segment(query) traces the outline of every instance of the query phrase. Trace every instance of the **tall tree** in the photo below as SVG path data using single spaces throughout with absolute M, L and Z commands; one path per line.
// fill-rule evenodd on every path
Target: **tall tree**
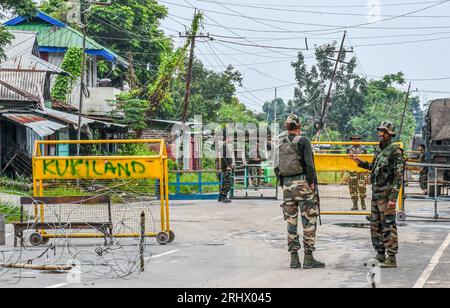
M 311 134 L 315 132 L 315 126 L 320 118 L 322 107 L 324 101 L 328 90 L 327 86 L 331 81 L 335 64 L 336 51 L 337 43 L 335 42 L 331 44 L 326 44 L 317 48 L 315 54 L 317 63 L 309 68 L 305 61 L 304 55 L 300 52 L 297 61 L 291 64 L 295 71 L 295 77 L 298 84 L 294 94 L 293 111 L 301 117 L 304 123 L 305 129 Z M 346 63 L 340 65 L 334 80 L 334 88 L 331 99 L 331 105 L 326 122 L 326 126 L 334 130 L 340 131 L 345 135 L 351 135 L 351 128 L 348 124 L 352 116 L 356 116 L 362 113 L 364 109 L 364 99 L 366 80 L 355 73 L 357 65 L 356 58 L 352 58 Z M 346 62 L 347 58 L 347 52 L 343 52 L 340 57 L 339 62 Z
M 225 105 L 233 104 L 237 85 L 240 85 L 242 81 L 242 75 L 231 66 L 222 72 L 216 72 L 205 68 L 202 62 L 196 59 L 193 66 L 193 70 L 189 111 L 189 115 L 202 115 L 204 120 L 208 122 L 217 122 L 219 116 L 218 111 Z M 170 118 L 179 118 L 181 112 L 181 108 L 185 91 L 185 77 L 183 74 L 181 78 L 173 81 L 172 88 L 172 94 L 173 102 L 160 112 L 159 116 Z
M 156 78 L 163 54 L 172 50 L 172 44 L 170 39 L 166 37 L 160 27 L 160 23 L 168 14 L 167 8 L 161 5 L 155 0 L 114 0 L 110 6 L 94 6 L 91 10 L 88 19 L 89 24 L 88 29 L 88 34 L 94 39 L 110 48 L 126 59 L 128 55 L 132 55 L 134 62 L 134 68 L 137 79 L 141 85 L 147 85 Z
M 69 0 L 45 0 L 40 3 L 39 8 L 40 10 L 49 15 L 65 23 L 67 22 L 67 17 L 70 10 L 72 9 L 73 5 Z M 73 25 L 71 26 L 75 26 L 77 25 Z
M 382 121 L 388 120 L 393 122 L 398 132 L 402 120 L 402 116 L 405 104 L 405 93 L 395 88 L 396 85 L 404 84 L 404 78 L 402 72 L 394 75 L 388 75 L 381 80 L 376 80 L 370 81 L 367 87 L 367 93 L 365 100 L 367 105 L 363 113 L 351 120 L 351 123 L 357 133 L 363 136 L 364 139 L 370 141 L 377 141 L 377 133 L 376 129 Z M 416 121 L 413 114 L 413 103 L 418 98 L 410 98 L 408 102 L 409 107 L 405 116 L 403 133 L 401 139 L 406 147 L 408 146 L 416 128 Z
M 270 123 L 274 122 L 275 112 L 275 107 L 276 109 L 277 119 L 275 120 L 279 123 L 285 120 L 287 116 L 287 114 L 291 112 L 290 111 L 282 98 L 277 98 L 277 99 L 264 103 L 263 108 L 263 112 L 265 113 L 266 117 L 263 121 L 268 121 Z

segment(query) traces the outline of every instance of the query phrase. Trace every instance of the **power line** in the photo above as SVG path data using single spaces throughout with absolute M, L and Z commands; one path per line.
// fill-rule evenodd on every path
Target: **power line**
M 244 66 L 250 70 L 255 72 L 264 77 L 272 79 L 276 81 L 282 82 L 287 84 L 288 82 L 284 80 L 279 79 L 270 75 L 260 71 L 248 65 L 241 62 L 230 56 L 227 56 L 227 57 L 236 62 Z M 221 44 L 220 42 L 219 44 Z
M 235 42 L 218 39 L 214 39 L 214 38 L 211 40 L 228 44 L 232 44 L 237 45 L 249 47 L 261 48 L 268 49 L 273 49 L 292 50 L 296 51 L 307 50 L 305 49 L 300 48 L 296 48 L 277 46 L 271 46 L 254 44 L 250 44 Z
M 382 46 L 386 46 L 399 45 L 417 43 L 421 43 L 428 42 L 437 41 L 450 39 L 450 37 L 442 37 L 440 38 L 427 39 L 417 40 L 406 41 L 396 42 L 376 43 L 366 44 L 356 45 L 353 47 L 367 47 Z
M 232 5 L 236 4 L 249 5 L 254 5 L 270 7 L 283 7 L 316 8 L 363 8 L 361 7 L 367 8 L 367 4 L 363 5 L 288 5 L 278 4 L 275 6 L 264 3 L 247 3 L 225 2 L 221 1 L 223 4 Z M 422 1 L 420 2 L 416 2 L 394 3 L 381 3 L 380 5 L 381 7 L 404 6 L 409 6 L 425 4 L 437 3 L 441 1 Z M 214 3 L 210 0 L 196 0 L 194 1 L 209 3 Z
M 238 3 L 227 3 L 215 1 L 207 1 L 195 0 L 199 2 L 214 3 L 224 6 L 240 7 L 251 8 L 273 11 L 288 12 L 298 13 L 313 14 L 325 15 L 346 16 L 361 16 L 365 17 L 369 14 L 365 13 L 359 13 L 337 12 L 315 11 L 305 10 L 301 10 L 289 8 L 285 8 L 277 6 L 277 7 L 273 6 L 271 7 L 267 6 L 246 4 Z M 412 16 L 408 15 L 403 17 L 408 18 L 450 18 L 450 15 L 429 15 L 424 16 L 418 15 Z M 380 17 L 388 18 L 391 17 L 396 17 L 396 15 L 380 15 Z M 436 3 L 440 1 L 435 1 L 432 3 Z M 365 8 L 369 7 L 366 4 Z M 380 8 L 382 5 L 380 3 Z
M 373 27 L 365 27 L 367 26 L 393 20 L 421 12 L 441 5 L 450 2 L 450 0 L 445 0 L 420 9 L 414 10 L 403 14 L 381 19 L 377 21 L 353 25 L 336 25 L 322 24 L 306 23 L 290 21 L 283 21 L 274 19 L 254 17 L 247 16 L 243 14 L 228 13 L 212 10 L 202 9 L 202 11 L 218 14 L 244 18 L 249 19 L 256 21 L 266 21 L 284 24 L 321 27 L 327 27 L 331 29 L 319 29 L 303 31 L 305 33 L 319 32 L 335 30 L 341 29 L 342 30 L 352 28 L 373 29 Z M 189 8 L 189 6 L 174 3 L 166 1 L 160 1 L 160 2 L 176 6 L 182 7 Z M 195 7 L 186 0 L 185 0 L 191 7 Z M 284 31 L 289 31 L 286 29 L 278 29 Z M 220 6 L 225 7 L 224 4 Z M 215 0 L 214 3 L 218 3 Z

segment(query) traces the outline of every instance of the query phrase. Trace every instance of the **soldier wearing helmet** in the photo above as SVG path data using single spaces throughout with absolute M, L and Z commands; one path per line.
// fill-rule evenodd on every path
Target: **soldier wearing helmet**
M 315 250 L 316 234 L 318 217 L 320 213 L 316 195 L 315 196 L 316 175 L 311 141 L 306 137 L 301 136 L 301 129 L 300 120 L 296 115 L 292 115 L 287 118 L 285 125 L 286 132 L 278 137 L 279 145 L 276 150 L 279 156 L 277 163 L 276 172 L 283 190 L 283 194 L 284 202 L 281 206 L 283 210 L 284 218 L 287 222 L 288 240 L 288 249 L 291 254 L 291 263 L 290 267 L 296 269 L 301 267 L 298 252 L 301 248 L 301 245 L 298 232 L 298 224 L 300 218 L 303 226 L 303 241 L 305 253 L 303 269 L 324 268 L 325 264 L 316 260 L 312 255 Z
M 357 154 L 350 154 L 351 157 L 361 168 L 372 171 L 372 194 L 371 227 L 371 234 L 373 246 L 377 253 L 376 259 L 380 262 L 382 268 L 397 268 L 397 262 L 396 256 L 398 252 L 398 234 L 396 222 L 396 207 L 400 190 L 402 185 L 402 180 L 404 164 L 403 157 L 403 151 L 392 139 L 396 136 L 394 124 L 389 121 L 384 121 L 377 130 L 380 143 L 375 152 L 374 159 L 372 163 L 367 162 L 360 159 Z
M 361 209 L 366 211 L 366 205 L 365 201 L 367 196 L 367 190 L 366 186 L 367 182 L 367 172 L 349 172 L 349 188 L 350 194 L 353 204 L 352 211 L 359 211 L 358 200 L 360 200 L 361 204 Z M 347 150 L 347 154 L 356 154 L 358 155 L 363 154 L 367 154 L 367 148 L 363 145 L 355 144 L 357 145 L 351 145 Z M 350 138 L 352 142 L 361 142 L 361 135 L 354 135 Z

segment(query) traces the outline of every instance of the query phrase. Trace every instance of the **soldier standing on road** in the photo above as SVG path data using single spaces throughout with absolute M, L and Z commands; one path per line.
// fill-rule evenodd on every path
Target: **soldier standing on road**
M 280 184 L 283 188 L 284 200 L 282 206 L 284 217 L 287 222 L 288 240 L 288 249 L 291 254 L 291 268 L 301 268 L 298 252 L 301 248 L 298 231 L 298 224 L 300 214 L 303 226 L 303 241 L 305 253 L 303 269 L 324 268 L 325 264 L 314 259 L 313 254 L 315 250 L 317 223 L 319 212 L 317 200 L 315 193 L 315 180 L 316 176 L 311 141 L 307 138 L 301 136 L 300 121 L 296 115 L 290 115 L 285 124 L 287 132 L 279 136 L 279 146 L 277 150 L 279 155 L 276 171 Z
M 422 167 L 420 171 L 420 176 L 419 178 L 420 186 L 423 191 L 423 195 L 428 195 L 428 168 L 426 167 Z M 420 152 L 419 157 L 419 162 L 422 164 L 426 163 L 426 147 L 424 144 L 420 144 L 422 145 L 419 145 L 417 150 Z
M 233 138 L 228 136 L 223 144 L 222 157 L 218 159 L 219 163 L 219 167 L 221 172 L 219 177 L 221 182 L 218 202 L 227 203 L 231 203 L 231 201 L 228 197 L 230 190 L 231 192 L 233 174 L 234 162 L 234 155 Z
M 260 151 L 260 147 L 258 143 L 256 143 L 252 148 L 249 153 L 249 164 L 251 165 L 249 169 L 250 176 L 250 180 L 251 184 L 254 189 L 258 189 L 262 186 L 263 182 L 263 170 L 261 166 L 262 162 L 261 152 Z
M 350 180 L 349 185 L 349 189 L 353 205 L 352 211 L 359 211 L 358 204 L 358 198 L 361 202 L 361 206 L 362 210 L 367 210 L 365 200 L 367 196 L 367 172 L 349 172 L 349 176 Z M 362 145 L 351 145 L 347 150 L 347 154 L 354 154 L 359 155 L 368 153 L 366 147 Z M 358 135 L 354 135 L 351 139 L 352 142 L 361 142 L 362 137 Z
M 381 268 L 397 268 L 397 263 L 396 256 L 398 252 L 398 232 L 396 222 L 396 207 L 398 198 L 402 183 L 404 165 L 403 156 L 403 151 L 398 145 L 393 142 L 392 138 L 396 136 L 395 132 L 395 128 L 392 122 L 384 121 L 378 129 L 379 133 L 380 145 L 376 149 L 373 163 L 369 163 L 360 159 L 357 154 L 350 154 L 352 159 L 357 162 L 359 167 L 372 171 L 372 189 L 371 234 L 373 246 L 377 252 L 376 258 L 381 264 Z M 386 251 L 388 255 L 386 259 Z

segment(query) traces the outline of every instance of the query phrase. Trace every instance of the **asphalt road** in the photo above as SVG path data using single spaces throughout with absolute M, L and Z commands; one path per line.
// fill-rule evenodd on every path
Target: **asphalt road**
M 133 275 L 125 279 L 110 272 L 105 275 L 102 263 L 84 270 L 79 284 L 68 283 L 67 273 L 49 273 L 30 270 L 10 271 L 0 270 L 0 287 L 74 288 L 117 287 L 123 288 L 144 287 L 267 287 L 274 288 L 297 287 L 371 288 L 367 278 L 368 270 L 363 263 L 374 256 L 370 243 L 369 230 L 363 217 L 328 216 L 323 218 L 323 225 L 319 227 L 316 257 L 328 264 L 327 268 L 322 270 L 289 270 L 289 256 L 286 246 L 285 222 L 281 219 L 280 201 L 236 201 L 228 205 L 220 205 L 212 201 L 179 202 L 171 202 L 172 227 L 177 236 L 173 243 L 161 247 L 152 239 L 146 247 L 146 253 L 149 259 L 144 273 Z M 415 287 L 437 288 L 450 286 L 450 223 L 408 220 L 399 230 L 400 240 L 399 269 L 382 270 L 378 287 L 408 288 Z M 432 216 L 433 203 L 416 203 L 407 205 L 408 214 Z M 73 245 L 93 255 L 96 248 L 101 247 L 102 240 L 81 240 L 72 240 Z M 44 252 L 48 246 L 37 248 L 28 248 L 20 251 L 20 260 L 35 258 Z M 0 247 L 1 256 L 12 252 L 12 236 L 8 235 L 7 246 Z M 132 240 L 124 253 L 129 258 L 136 258 L 136 248 Z M 450 218 L 450 204 L 440 205 L 442 215 Z M 51 258 L 53 253 L 60 253 L 63 248 L 58 246 L 56 250 L 48 252 L 41 258 Z M 7 226 L 7 233 L 11 233 L 11 226 Z

